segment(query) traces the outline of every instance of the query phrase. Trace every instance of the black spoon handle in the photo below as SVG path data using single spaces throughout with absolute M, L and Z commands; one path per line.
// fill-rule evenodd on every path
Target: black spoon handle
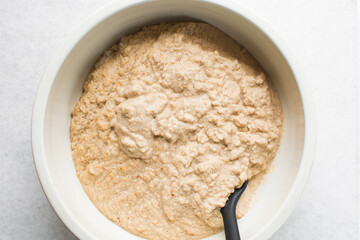
M 245 190 L 248 184 L 248 180 L 247 182 L 246 180 L 240 189 L 235 189 L 235 192 L 231 194 L 231 195 L 226 203 L 226 205 L 220 210 L 223 217 L 224 227 L 225 232 L 226 240 L 241 240 L 238 227 L 236 215 L 236 208 L 238 201 Z

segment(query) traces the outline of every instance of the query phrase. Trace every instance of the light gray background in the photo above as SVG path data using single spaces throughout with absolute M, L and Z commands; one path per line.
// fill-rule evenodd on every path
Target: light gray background
M 284 225 L 271 239 L 275 240 L 282 239 L 306 240 L 311 239 L 359 239 L 358 177 L 356 151 L 356 120 L 357 94 L 356 61 L 356 0 L 304 0 L 300 1 L 278 0 L 241 0 L 249 7 L 270 22 L 293 50 L 306 71 L 315 96 L 318 116 L 318 150 L 315 164 L 306 190 L 294 211 Z M 51 1 L 17 0 L 10 1 L 0 0 L 0 188 L 0 239 L 76 239 L 55 214 L 44 196 L 36 175 L 31 153 L 30 132 L 31 111 L 37 86 L 48 61 L 55 50 L 70 32 L 91 13 L 110 1 L 98 0 L 74 0 Z

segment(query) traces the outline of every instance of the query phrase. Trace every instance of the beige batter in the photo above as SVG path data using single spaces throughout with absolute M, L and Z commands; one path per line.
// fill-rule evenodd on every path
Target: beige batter
M 282 108 L 277 94 L 263 70 L 252 56 L 232 39 L 208 24 L 188 22 L 162 24 L 143 28 L 140 32 L 123 38 L 120 43 L 107 50 L 97 63 L 84 85 L 84 92 L 72 112 L 71 129 L 71 147 L 77 174 L 85 191 L 98 209 L 109 219 L 131 233 L 149 239 L 199 239 L 216 233 L 224 229 L 219 209 L 224 206 L 229 195 L 247 179 L 252 179 L 248 188 L 238 207 L 238 218 L 245 213 L 258 181 L 253 181 L 267 170 L 278 149 L 282 130 Z

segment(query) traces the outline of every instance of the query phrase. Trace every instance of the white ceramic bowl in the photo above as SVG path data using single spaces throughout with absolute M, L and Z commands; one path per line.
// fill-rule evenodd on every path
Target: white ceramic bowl
M 198 19 L 209 23 L 219 28 L 247 48 L 271 76 L 281 98 L 284 112 L 284 133 L 280 150 L 273 164 L 274 168 L 268 175 L 254 198 L 250 211 L 238 222 L 243 239 L 268 239 L 280 226 L 291 212 L 305 187 L 314 158 L 316 138 L 316 126 L 314 105 L 302 71 L 284 43 L 270 26 L 237 2 L 216 0 L 210 1 L 180 0 L 160 0 L 158 1 L 119 1 L 101 10 L 86 20 L 65 42 L 56 52 L 43 75 L 35 100 L 32 123 L 32 137 L 33 153 L 39 178 L 49 201 L 61 219 L 74 234 L 81 239 L 111 240 L 116 239 L 140 239 L 117 226 L 101 214 L 90 201 L 77 178 L 71 155 L 69 133 L 70 113 L 80 96 L 85 78 L 101 53 L 119 40 L 121 36 L 138 30 L 141 26 L 166 21 L 187 18 Z M 220 233 L 207 239 L 224 239 L 224 234 Z

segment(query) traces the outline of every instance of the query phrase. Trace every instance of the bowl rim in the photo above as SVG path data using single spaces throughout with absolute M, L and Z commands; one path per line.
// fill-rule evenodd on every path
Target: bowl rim
M 134 0 L 132 1 L 116 1 L 106 5 L 91 15 L 83 21 L 81 25 L 76 28 L 59 47 L 53 55 L 46 68 L 39 83 L 33 107 L 31 126 L 31 140 L 33 157 L 38 177 L 43 190 L 49 202 L 61 220 L 68 228 L 71 232 L 81 239 L 96 239 L 72 214 L 60 197 L 52 181 L 46 158 L 44 140 L 44 125 L 47 102 L 53 82 L 62 64 L 75 45 L 94 27 L 100 22 L 117 12 L 136 5 L 148 2 L 148 0 Z M 270 39 L 279 50 L 287 62 L 295 77 L 295 80 L 299 90 L 303 107 L 305 125 L 304 146 L 303 153 L 297 176 L 292 187 L 284 202 L 271 219 L 264 227 L 251 238 L 251 240 L 260 239 L 268 239 L 276 232 L 285 221 L 295 207 L 306 187 L 316 155 L 317 131 L 316 108 L 311 89 L 306 80 L 307 78 L 305 73 L 288 46 L 280 36 L 269 23 L 256 14 L 245 5 L 237 1 L 229 0 L 225 1 L 219 0 L 202 0 L 201 2 L 217 5 L 233 12 L 243 17 L 256 26 Z M 154 0 L 157 1 L 166 1 L 164 0 Z

